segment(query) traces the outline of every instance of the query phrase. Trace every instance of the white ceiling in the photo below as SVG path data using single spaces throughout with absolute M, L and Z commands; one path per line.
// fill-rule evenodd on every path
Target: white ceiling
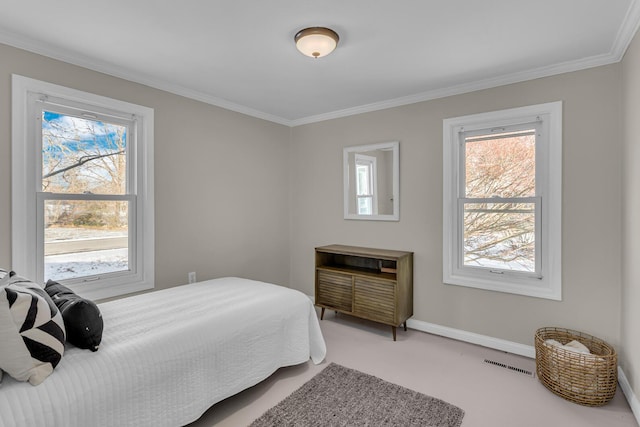
M 0 0 L 0 42 L 264 119 L 291 126 L 501 85 L 616 62 L 622 57 L 640 23 L 640 0 L 315 0 L 112 0 L 99 2 L 75 0 Z M 305 57 L 296 50 L 293 39 L 297 31 L 308 26 L 328 26 L 341 35 L 338 47 L 331 55 L 318 59 Z

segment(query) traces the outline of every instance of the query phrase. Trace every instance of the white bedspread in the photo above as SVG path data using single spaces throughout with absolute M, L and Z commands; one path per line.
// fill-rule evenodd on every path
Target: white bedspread
M 311 358 L 315 364 L 324 360 L 326 349 L 314 308 L 308 297 L 298 291 L 266 283 L 237 278 L 223 278 L 168 289 L 100 304 L 105 326 L 101 348 L 94 353 L 67 345 L 64 357 L 51 376 L 38 386 L 18 382 L 5 375 L 0 386 L 0 426 L 52 426 L 56 427 L 119 426 L 180 426 L 195 420 L 212 405 L 265 379 L 279 368 L 305 362 Z

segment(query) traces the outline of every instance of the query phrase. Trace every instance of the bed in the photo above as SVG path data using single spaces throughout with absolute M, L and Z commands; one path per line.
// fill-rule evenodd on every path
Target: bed
M 326 349 L 314 307 L 309 298 L 301 292 L 272 284 L 238 278 L 222 278 L 167 289 L 99 304 L 105 327 L 99 351 L 94 353 L 67 345 L 62 359 L 52 374 L 38 386 L 16 381 L 5 375 L 0 388 L 0 427 L 24 426 L 181 426 L 196 420 L 212 405 L 262 381 L 279 368 L 307 362 L 310 358 L 316 365 L 325 358 Z

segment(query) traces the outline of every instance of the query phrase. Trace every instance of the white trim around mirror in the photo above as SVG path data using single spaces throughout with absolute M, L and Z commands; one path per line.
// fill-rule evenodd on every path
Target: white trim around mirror
M 344 219 L 390 221 L 399 221 L 399 141 L 347 147 L 343 148 L 343 169 Z M 357 198 L 367 199 L 367 196 L 357 195 L 355 180 L 356 172 L 355 153 L 369 155 L 375 151 L 392 152 L 391 171 L 385 175 L 391 177 L 391 185 L 384 184 L 389 180 L 379 176 L 369 181 L 375 183 L 371 185 L 371 200 L 384 202 L 386 200 L 391 203 L 392 210 L 389 214 L 381 213 L 386 209 L 379 209 L 379 205 L 371 208 L 371 214 L 362 214 L 357 212 Z M 374 169 L 383 175 L 386 168 L 378 164 Z M 380 193 L 386 188 L 387 196 Z

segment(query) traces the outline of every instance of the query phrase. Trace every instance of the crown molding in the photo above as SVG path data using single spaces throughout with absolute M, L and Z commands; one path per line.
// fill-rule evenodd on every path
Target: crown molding
M 257 118 L 291 127 L 291 121 L 287 119 L 244 106 L 236 103 L 175 84 L 155 78 L 101 61 L 94 60 L 67 50 L 54 47 L 42 42 L 8 33 L 0 30 L 0 43 L 54 59 L 132 82 L 137 83 L 208 104 Z
M 594 56 L 515 73 L 479 80 L 473 82 L 436 89 L 407 96 L 336 111 L 292 120 L 290 126 L 294 127 L 302 125 L 359 114 L 417 103 L 502 86 L 586 69 L 618 62 L 622 59 L 612 53 Z
M 0 31 L 0 42 L 18 48 L 92 70 L 168 92 L 232 111 L 290 127 L 294 127 L 339 118 L 397 107 L 477 91 L 580 70 L 611 64 L 621 61 L 628 47 L 640 26 L 640 0 L 633 0 L 631 3 L 610 50 L 608 53 L 528 70 L 427 91 L 411 95 L 295 119 L 290 119 L 274 115 L 191 89 L 103 62 L 87 58 L 64 49 L 56 48 L 41 42 Z
M 387 100 L 302 118 L 289 121 L 292 127 L 339 118 L 432 100 L 526 81 L 616 63 L 622 60 L 624 55 L 640 26 L 640 0 L 633 0 L 629 7 L 610 50 L 609 53 L 574 60 L 521 72 L 513 73 L 467 83 L 432 90 L 408 96 Z
M 619 61 L 623 60 L 624 55 L 640 26 L 640 0 L 633 0 L 629 7 L 617 34 L 611 50 L 612 55 Z

